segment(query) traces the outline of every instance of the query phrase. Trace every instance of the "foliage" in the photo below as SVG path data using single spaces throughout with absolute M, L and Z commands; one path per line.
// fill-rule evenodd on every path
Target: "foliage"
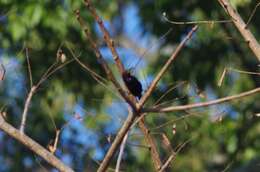
M 7 120 L 15 126 L 19 126 L 22 111 L 29 86 L 29 81 L 26 58 L 24 48 L 29 47 L 29 56 L 31 63 L 34 85 L 38 81 L 51 64 L 55 63 L 57 50 L 61 47 L 69 60 L 73 58 L 69 48 L 86 64 L 99 75 L 105 76 L 76 19 L 74 10 L 79 9 L 106 58 L 110 62 L 111 57 L 96 25 L 81 1 L 63 0 L 54 1 L 50 0 L 30 1 L 0 0 L 0 44 L 1 62 L 7 67 L 7 77 L 1 84 L 0 106 L 7 110 Z M 55 127 L 63 128 L 56 155 L 70 165 L 77 171 L 95 171 L 98 165 L 97 161 L 102 159 L 116 133 L 127 113 L 127 106 L 115 94 L 116 90 L 106 81 L 105 87 L 98 83 L 74 61 L 55 73 L 42 85 L 33 98 L 29 111 L 26 132 L 42 145 L 46 147 L 55 138 Z M 149 114 L 146 118 L 146 123 L 156 141 L 162 160 L 166 160 L 170 153 L 163 145 L 161 137 L 164 133 L 170 141 L 173 150 L 185 141 L 190 140 L 187 144 L 177 155 L 169 170 L 176 171 L 221 171 L 227 167 L 232 171 L 238 171 L 242 169 L 246 171 L 255 168 L 256 164 L 250 165 L 252 161 L 259 161 L 260 145 L 259 132 L 260 128 L 259 119 L 255 114 L 259 112 L 260 103 L 259 94 L 236 102 L 185 112 L 162 114 Z M 256 59 L 232 23 L 218 24 L 201 24 L 198 31 L 178 57 L 171 68 L 166 74 L 147 105 L 153 105 L 164 92 L 180 81 L 188 81 L 168 94 L 160 103 L 179 104 L 197 102 L 242 92 L 260 86 L 259 76 L 242 74 L 234 71 L 229 71 L 221 87 L 216 86 L 225 67 L 248 71 L 259 72 Z M 126 66 L 129 61 L 133 63 L 131 55 L 142 56 L 135 51 L 121 45 L 119 40 L 123 36 L 141 48 L 150 50 L 143 56 L 146 65 L 135 75 L 139 76 L 145 75 L 143 83 L 147 83 L 160 69 L 183 37 L 191 29 L 190 25 L 173 25 L 163 19 L 162 15 L 165 11 L 169 20 L 184 21 L 211 20 L 220 20 L 227 19 L 225 12 L 216 1 L 174 1 L 168 0 L 158 1 L 127 1 L 95 1 L 94 4 L 115 39 L 119 50 L 123 49 L 120 54 Z M 36 171 L 43 167 L 50 168 L 25 148 L 1 132 L 0 137 L 1 164 L 0 171 Z M 131 132 L 121 167 L 127 171 L 152 171 L 153 167 L 146 144 L 137 127 Z M 233 0 L 232 2 L 245 20 L 249 17 L 257 2 L 251 1 Z M 260 18 L 255 15 L 249 27 L 259 39 Z M 127 13 L 133 8 L 138 12 L 131 21 L 125 20 Z M 172 31 L 160 42 L 160 36 L 167 32 L 172 27 Z M 13 60 L 18 64 L 14 69 L 7 66 Z M 158 48 L 151 48 L 152 39 L 157 43 Z M 159 128 L 155 128 L 172 120 L 177 120 Z M 176 124 L 176 135 L 171 127 Z M 115 70 L 114 72 L 121 81 L 120 76 Z M 13 74 L 20 79 L 12 79 Z M 116 164 L 115 157 L 112 167 Z M 131 28 L 134 33 L 130 34 Z M 81 117 L 77 118 L 78 113 Z

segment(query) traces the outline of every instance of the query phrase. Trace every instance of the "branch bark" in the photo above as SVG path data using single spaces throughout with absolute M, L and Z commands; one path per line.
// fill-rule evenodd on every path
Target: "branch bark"
M 154 166 L 157 171 L 161 168 L 162 164 L 161 160 L 160 159 L 159 153 L 158 153 L 156 145 L 153 138 L 149 133 L 149 131 L 146 127 L 145 125 L 144 118 L 142 118 L 138 123 L 139 126 L 141 130 L 144 134 L 146 142 L 149 144 L 153 163 Z
M 84 23 L 81 17 L 80 16 L 80 11 L 78 10 L 76 10 L 76 15 L 77 19 L 81 26 L 84 30 L 84 32 L 86 37 L 89 41 L 94 51 L 98 62 L 100 62 L 101 65 L 105 72 L 106 72 L 107 76 L 109 79 L 113 84 L 117 90 L 120 94 L 133 109 L 135 111 L 136 108 L 135 103 L 126 93 L 121 86 L 117 81 L 115 77 L 112 72 L 112 71 L 107 64 L 99 50 L 95 42 L 92 38 L 90 34 L 88 29 Z M 120 62 L 120 59 L 119 60 Z
M 255 55 L 259 62 L 260 60 L 260 46 L 256 39 L 249 29 L 248 28 L 246 24 L 243 20 L 239 14 L 232 6 L 229 1 L 230 0 L 218 0 L 218 1 L 225 10 L 226 12 L 231 18 L 234 24 L 237 28 L 243 37 L 246 42 L 248 43 L 249 47 Z
M 115 172 L 120 172 L 120 165 L 122 160 L 123 154 L 125 147 L 128 136 L 128 133 L 125 134 L 127 135 L 125 135 L 123 140 L 121 144 L 119 153 L 116 165 L 116 169 Z
M 260 92 L 260 87 L 258 87 L 258 88 L 235 95 L 231 96 L 229 96 L 222 98 L 210 101 L 198 103 L 190 104 L 187 105 L 173 106 L 161 108 L 159 107 L 155 107 L 144 109 L 143 108 L 143 112 L 169 112 L 180 111 L 187 110 L 195 108 L 205 107 L 222 103 L 230 101 L 232 101 L 243 98 L 244 97 L 255 94 L 259 92 Z
M 22 118 L 20 126 L 20 132 L 23 133 L 24 131 L 24 130 L 26 123 L 27 115 L 30 103 L 33 95 L 36 90 L 36 86 L 32 86 L 26 100 L 23 112 L 22 114 Z
M 116 136 L 116 137 L 108 151 L 105 156 L 97 171 L 98 172 L 103 172 L 107 169 L 109 164 L 112 159 L 112 158 L 116 151 L 119 147 L 123 139 L 129 130 L 135 119 L 135 117 L 136 115 L 131 112 L 128 115 L 128 116 L 122 127 L 120 129 Z
M 75 170 L 73 170 L 62 162 L 56 156 L 52 154 L 47 150 L 39 144 L 26 135 L 22 133 L 18 130 L 9 124 L 5 121 L 2 115 L 0 115 L 0 129 L 2 130 L 10 136 L 18 141 L 31 150 L 42 158 L 51 165 L 56 168 L 60 171 L 65 172 L 72 172 Z
M 184 46 L 186 42 L 190 39 L 191 39 L 192 34 L 198 29 L 198 26 L 194 26 L 184 39 L 181 42 L 173 53 L 172 55 L 165 64 L 159 72 L 148 88 L 144 95 L 143 95 L 141 99 L 138 103 L 137 105 L 137 109 L 140 109 L 144 104 L 152 93 L 155 88 L 156 88 L 157 84 L 162 77 L 163 75 L 168 69 L 179 53 Z
M 110 35 L 106 28 L 105 28 L 102 20 L 98 15 L 95 9 L 92 5 L 90 1 L 91 0 L 84 0 L 85 6 L 87 7 L 91 14 L 97 22 L 103 34 L 104 39 L 107 45 L 110 49 L 113 56 L 113 58 L 118 68 L 120 73 L 122 74 L 125 70 L 123 65 L 115 48 L 113 39 L 110 38 Z
M 96 44 L 92 38 L 88 31 L 88 29 L 84 28 L 85 34 L 90 42 L 92 47 L 94 50 L 97 58 L 101 63 L 109 78 L 122 96 L 129 104 L 132 107 L 134 116 L 133 118 L 130 126 L 132 125 L 136 117 L 141 113 L 137 111 L 137 110 L 135 105 L 136 101 L 134 97 L 130 94 L 127 95 L 126 92 L 123 91 L 122 87 L 118 84 L 113 75 L 112 72 L 106 63 L 98 49 Z M 110 49 L 113 55 L 114 60 L 121 74 L 125 71 L 124 67 L 114 46 L 114 42 L 111 38 L 106 28 L 104 27 L 103 22 L 99 16 L 97 14 L 95 8 L 91 5 L 90 0 L 84 0 L 85 4 L 94 18 L 98 24 L 104 36 L 104 39 L 106 43 Z M 126 121 L 125 121 L 112 145 L 108 151 L 103 161 L 100 166 L 99 170 L 101 171 L 105 171 L 115 152 L 118 148 L 126 133 L 126 131 L 130 129 L 131 128 L 125 128 L 128 122 Z M 161 162 L 159 156 L 152 138 L 147 132 L 144 132 L 145 137 L 148 144 L 151 145 L 152 149 L 152 157 L 154 162 L 158 162 L 159 162 L 159 166 L 160 168 Z M 79 14 L 79 10 L 76 11 L 77 19 L 82 27 L 86 26 L 81 18 Z M 139 128 L 140 126 L 142 127 L 142 131 L 148 130 L 144 124 L 144 120 L 139 123 Z M 158 168 L 158 163 L 154 165 L 157 170 Z M 123 131 L 124 129 L 124 134 L 120 134 L 120 131 Z

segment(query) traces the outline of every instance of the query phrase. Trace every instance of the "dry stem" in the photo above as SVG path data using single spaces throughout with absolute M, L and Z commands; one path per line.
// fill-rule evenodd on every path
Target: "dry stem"
M 173 106 L 161 108 L 159 107 L 143 109 L 143 112 L 167 112 L 182 111 L 191 109 L 196 108 L 205 107 L 222 103 L 230 101 L 233 101 L 237 99 L 240 99 L 247 96 L 255 94 L 259 92 L 260 92 L 260 87 L 258 87 L 258 88 L 235 95 L 231 96 L 229 96 L 222 98 L 210 101 L 198 103 L 190 104 L 187 105 Z
M 103 172 L 107 169 L 110 162 L 111 161 L 114 154 L 116 150 L 117 150 L 126 134 L 129 130 L 134 121 L 136 115 L 132 113 L 129 113 L 127 118 L 123 125 L 120 129 L 116 136 L 116 137 L 108 151 L 105 156 L 97 171 L 99 172 Z
M 138 103 L 137 108 L 138 109 L 142 108 L 142 107 L 146 101 L 152 93 L 155 88 L 156 88 L 157 84 L 162 77 L 165 72 L 167 71 L 170 66 L 181 50 L 184 46 L 187 41 L 191 39 L 192 35 L 198 28 L 198 26 L 194 26 L 190 32 L 187 35 L 181 42 L 176 49 L 172 55 L 165 64 L 159 72 L 148 88 L 144 95 L 143 95 L 141 99 Z
M 62 162 L 55 156 L 39 144 L 26 135 L 22 133 L 18 130 L 6 122 L 0 114 L 0 129 L 2 130 L 10 136 L 18 141 L 24 145 L 38 155 L 43 158 L 43 159 L 54 167 L 63 172 L 73 172 L 73 170 Z
M 233 22 L 243 37 L 244 39 L 248 44 L 250 48 L 257 58 L 259 62 L 260 60 L 260 46 L 256 39 L 249 29 L 248 30 L 247 26 L 239 14 L 232 6 L 229 1 L 230 0 L 218 0 L 218 1 L 222 6 L 225 10 L 230 17 L 231 15 L 231 18 Z
M 35 92 L 37 87 L 36 86 L 32 86 L 28 95 L 25 103 L 24 108 L 22 115 L 22 118 L 20 126 L 20 132 L 23 133 L 24 131 L 24 130 L 26 123 L 27 115 L 29 107 L 32 97 Z

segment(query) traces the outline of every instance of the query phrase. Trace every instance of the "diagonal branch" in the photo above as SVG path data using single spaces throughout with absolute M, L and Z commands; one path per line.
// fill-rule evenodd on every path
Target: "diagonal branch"
M 260 92 L 260 87 L 258 87 L 258 88 L 235 95 L 231 96 L 229 96 L 222 98 L 210 101 L 198 103 L 190 104 L 187 105 L 173 106 L 161 108 L 159 107 L 149 108 L 143 109 L 143 112 L 169 112 L 180 111 L 187 110 L 195 108 L 205 107 L 222 103 L 230 101 L 232 101 L 243 98 L 244 97 L 252 95 L 257 93 Z
M 29 107 L 32 97 L 35 92 L 37 88 L 36 86 L 32 86 L 28 95 L 26 99 L 26 100 L 23 111 L 22 116 L 22 118 L 20 126 L 20 132 L 23 133 L 24 131 L 24 130 L 26 123 L 27 115 Z
M 84 2 L 86 6 L 90 12 L 91 14 L 97 22 L 103 34 L 104 39 L 107 45 L 110 49 L 113 56 L 113 58 L 118 68 L 120 73 L 122 74 L 125 70 L 123 65 L 115 48 L 114 42 L 113 39 L 111 39 L 110 35 L 106 28 L 105 28 L 102 20 L 98 15 L 95 9 L 90 1 L 91 0 L 84 0 Z
M 124 67 L 115 48 L 114 43 L 114 42 L 111 38 L 107 30 L 104 26 L 103 22 L 99 16 L 97 14 L 95 9 L 90 2 L 90 0 L 84 0 L 85 4 L 94 18 L 98 24 L 103 34 L 105 42 L 110 49 L 113 56 L 115 62 L 121 74 L 125 71 Z M 146 142 L 151 146 L 152 154 L 152 158 L 155 163 L 154 164 L 156 169 L 160 168 L 161 164 L 161 162 L 159 158 L 159 154 L 157 150 L 154 142 L 152 138 L 147 131 L 148 131 L 143 120 L 139 122 L 139 126 L 144 134 L 146 139 Z M 101 164 L 101 166 L 111 159 L 116 150 L 115 148 L 114 150 L 114 144 L 116 145 L 118 141 L 122 140 L 124 136 L 124 135 L 121 136 L 116 138 L 113 143 L 108 152 L 108 153 L 112 155 L 109 160 L 105 158 Z M 131 105 L 134 112 L 135 117 L 139 115 L 139 113 L 137 110 L 135 105 L 136 101 L 134 97 L 130 94 L 128 96 L 131 101 L 134 103 Z M 98 52 L 97 47 L 93 39 L 89 41 L 93 43 L 92 47 L 97 55 L 102 56 Z M 85 26 L 83 22 L 79 16 L 79 11 L 77 11 L 77 16 L 78 20 L 81 24 L 81 26 Z M 120 131 L 124 129 L 125 124 L 124 124 Z M 88 32 L 87 34 L 89 38 L 91 38 Z M 132 125 L 134 121 L 134 118 L 132 123 L 131 121 Z M 105 171 L 107 167 L 103 169 Z M 128 103 L 127 99 L 125 99 Z
M 144 133 L 144 136 L 146 141 L 149 145 L 151 153 L 153 164 L 156 170 L 156 171 L 160 169 L 162 165 L 162 162 L 161 162 L 159 154 L 157 150 L 156 145 L 153 138 L 150 134 L 150 131 L 146 128 L 143 116 L 138 123 L 138 125 L 143 133 Z
M 187 143 L 191 141 L 191 139 L 190 139 L 186 141 L 181 145 L 180 146 L 177 150 L 178 151 L 172 152 L 172 153 L 168 158 L 165 163 L 164 163 L 159 171 L 160 172 L 161 172 L 165 171 L 168 166 L 169 166 L 172 161 L 173 160 L 177 157 L 176 156 L 181 150 L 182 149 L 186 146 Z
M 41 84 L 49 77 L 57 71 L 73 61 L 75 60 L 73 59 L 69 61 L 54 68 L 55 67 L 57 63 L 52 64 L 43 75 L 40 80 L 39 80 L 37 84 L 31 86 L 31 88 L 26 99 L 22 115 L 22 118 L 20 126 L 20 132 L 23 133 L 24 133 L 24 129 L 26 124 L 27 116 L 27 115 L 31 101 L 32 98 Z M 32 78 L 29 79 L 32 81 Z
M 129 130 L 135 119 L 136 115 L 131 112 L 129 112 L 129 113 L 126 120 L 123 125 L 120 129 L 116 136 L 116 137 L 108 151 L 105 156 L 97 171 L 99 172 L 103 172 L 107 169 L 109 164 L 112 159 L 113 156 L 120 145 L 123 139 Z
M 198 26 L 194 26 L 190 32 L 187 35 L 181 42 L 176 49 L 172 55 L 165 64 L 159 72 L 148 88 L 144 95 L 142 97 L 137 106 L 137 109 L 141 109 L 144 104 L 152 93 L 155 88 L 156 88 L 157 84 L 164 74 L 168 69 L 179 53 L 184 46 L 187 41 L 191 39 L 193 33 L 197 30 Z
M 218 0 L 218 1 L 225 10 L 228 15 L 232 17 L 231 18 L 233 22 L 243 37 L 244 39 L 248 44 L 250 48 L 257 58 L 259 62 L 260 60 L 260 46 L 256 39 L 247 26 L 239 14 L 232 6 L 229 1 L 230 0 Z
M 27 63 L 28 71 L 30 82 L 30 87 L 32 88 L 33 87 L 33 83 L 32 74 L 30 61 L 29 56 L 29 52 L 27 51 L 29 51 L 27 47 L 26 49 L 26 57 Z
M 229 20 L 205 20 L 189 21 L 177 21 L 171 20 L 168 18 L 166 13 L 164 11 L 162 18 L 163 16 L 163 19 L 169 23 L 176 25 L 193 25 L 197 24 L 195 25 L 204 24 L 213 24 L 217 23 L 215 24 L 220 23 L 229 23 L 233 21 Z
M 80 18 L 80 14 L 79 10 L 76 10 L 76 16 L 78 21 L 83 29 L 87 39 L 88 39 L 95 53 L 97 60 L 101 65 L 105 72 L 106 72 L 107 76 L 109 79 L 113 84 L 117 90 L 120 94 L 133 109 L 135 110 L 136 108 L 135 104 L 131 99 L 126 93 L 121 86 L 117 81 L 111 70 L 98 49 L 98 48 L 95 42 L 92 38 L 90 34 L 88 29 L 84 23 L 81 17 Z
M 119 153 L 116 165 L 116 169 L 115 172 L 119 172 L 120 170 L 120 165 L 122 160 L 123 154 L 125 147 L 128 136 L 128 133 L 125 134 L 127 135 L 125 135 L 123 140 L 121 144 Z
M 2 115 L 0 115 L 0 129 L 2 130 L 10 136 L 18 141 L 24 145 L 42 158 L 47 162 L 60 171 L 65 172 L 73 172 L 73 170 L 62 162 L 55 156 L 39 144 L 26 135 L 22 133 L 18 130 L 9 124 L 3 119 Z

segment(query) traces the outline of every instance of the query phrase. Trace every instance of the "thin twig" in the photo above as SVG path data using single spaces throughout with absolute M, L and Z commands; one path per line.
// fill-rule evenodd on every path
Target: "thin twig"
M 24 130 L 26 123 L 28 109 L 33 95 L 35 92 L 37 87 L 36 86 L 32 86 L 26 100 L 23 111 L 22 116 L 22 118 L 20 126 L 20 132 L 23 133 L 24 131 Z
M 260 5 L 260 2 L 258 2 L 254 9 L 250 15 L 250 16 L 247 22 L 246 21 L 246 26 L 245 27 L 247 28 L 253 17 L 254 16 L 257 9 Z
M 259 75 L 260 77 L 260 73 L 259 72 L 255 72 L 245 71 L 237 69 L 231 68 L 224 68 L 224 69 L 221 76 L 220 81 L 219 79 L 218 84 L 219 88 L 221 86 L 226 75 L 228 71 L 231 71 L 243 74 L 255 75 Z
M 46 80 L 53 74 L 67 65 L 73 62 L 75 59 L 71 59 L 66 62 L 62 64 L 61 64 L 47 74 L 43 80 L 41 80 L 41 83 L 39 84 L 41 84 Z
M 166 101 L 166 100 L 163 102 L 153 106 L 154 107 L 164 107 L 168 105 L 171 105 L 179 100 L 185 99 L 187 96 L 185 95 L 180 96 L 182 97 L 177 97 Z M 192 98 L 196 96 L 191 96 L 188 98 Z
M 124 138 L 121 144 L 119 153 L 116 165 L 116 169 L 115 172 L 119 172 L 120 168 L 120 166 L 123 154 L 126 143 L 128 137 L 128 133 L 127 133 Z
M 177 118 L 177 119 L 170 120 L 166 122 L 151 129 L 152 130 L 156 130 L 169 125 L 176 122 L 180 120 L 182 120 L 191 116 L 198 116 L 198 114 L 189 113 L 191 114 L 187 114 Z
M 232 6 L 229 0 L 218 0 L 218 1 L 230 17 L 231 17 L 234 24 L 237 28 L 243 37 L 244 39 L 248 44 L 250 48 L 255 55 L 259 62 L 260 60 L 260 46 L 256 39 L 249 29 L 245 26 L 247 26 L 239 14 Z
M 111 70 L 108 65 L 104 59 L 97 46 L 95 42 L 92 38 L 86 25 L 83 21 L 81 17 L 80 18 L 80 14 L 79 10 L 76 10 L 75 14 L 77 19 L 84 31 L 86 37 L 89 41 L 93 50 L 94 50 L 97 60 L 101 65 L 107 75 L 107 76 L 109 79 L 113 84 L 117 90 L 120 94 L 133 109 L 135 111 L 136 111 L 135 100 L 126 94 L 126 93 L 121 86 L 117 81 Z
M 195 108 L 205 107 L 222 103 L 230 101 L 233 101 L 237 99 L 241 99 L 241 98 L 255 94 L 259 92 L 260 92 L 260 87 L 258 87 L 258 88 L 235 95 L 231 96 L 229 96 L 222 98 L 210 101 L 198 103 L 183 105 L 177 106 L 173 106 L 162 108 L 149 108 L 143 109 L 143 112 L 169 112 L 180 111 L 187 110 Z
M 154 104 L 154 105 L 158 105 L 158 104 L 166 95 L 180 86 L 185 85 L 183 84 L 187 84 L 187 81 L 183 81 L 179 83 L 175 85 L 174 85 L 169 89 L 165 92 L 164 93 L 160 98 L 159 96 L 159 98 Z
M 58 144 L 60 134 L 61 130 L 56 129 L 55 139 L 54 140 L 53 144 L 48 145 L 48 148 L 50 152 L 54 154 L 56 152 Z
M 144 118 L 140 118 L 142 119 L 138 122 L 139 129 L 140 128 L 144 134 L 145 139 L 148 144 L 149 144 L 151 153 L 151 157 L 153 162 L 153 164 L 156 170 L 160 169 L 160 168 L 162 165 L 162 163 L 160 159 L 159 152 L 157 151 L 156 144 L 153 138 L 150 134 L 150 130 L 147 129 L 145 125 Z
M 228 68 L 228 70 L 233 71 L 239 73 L 253 75 L 259 75 L 260 77 L 260 72 L 255 72 L 245 71 L 237 69 L 232 68 Z
M 107 45 L 110 49 L 113 56 L 113 58 L 118 68 L 120 73 L 122 74 L 125 70 L 123 65 L 116 50 L 113 39 L 112 40 L 108 31 L 105 27 L 102 20 L 98 15 L 95 9 L 90 1 L 91 0 L 84 0 L 85 6 L 87 7 L 91 14 L 94 18 L 98 24 L 103 34 L 103 37 Z
M 41 77 L 37 84 L 36 85 L 37 89 L 47 78 L 46 76 L 53 70 L 58 63 L 59 62 L 56 62 L 52 64 L 44 73 Z
M 152 44 L 148 47 L 138 56 L 143 57 L 145 56 L 147 52 L 151 51 L 157 44 L 158 43 L 153 43 L 155 44 Z M 158 41 L 159 43 L 171 33 L 173 29 L 171 27 L 168 31 L 161 36 L 159 37 Z M 141 61 L 142 59 L 143 58 L 139 58 L 138 62 L 134 65 L 134 68 L 137 69 L 137 67 Z M 134 71 L 133 73 L 135 73 Z
M 28 50 L 29 52 L 28 48 L 25 48 L 26 52 L 26 56 L 28 71 L 30 83 L 30 88 L 32 88 L 33 87 L 33 83 L 32 74 L 30 62 L 29 58 L 29 54 Z
M 0 77 L 0 81 L 3 81 L 5 77 L 6 71 L 5 67 L 1 62 L 0 67 L 1 65 Z
M 93 70 L 86 64 L 85 64 L 77 57 L 75 55 L 72 49 L 68 46 L 67 47 L 72 55 L 73 57 L 80 66 L 87 71 L 88 71 L 93 78 L 95 80 L 100 84 L 109 90 L 114 93 L 114 91 L 112 91 L 108 86 L 107 88 L 106 82 L 109 82 L 106 79 L 98 74 Z
M 224 69 L 221 75 L 220 80 L 219 80 L 217 85 L 219 86 L 217 87 L 221 87 L 221 86 L 223 82 L 227 72 L 227 68 L 224 68 Z
M 24 129 L 26 124 L 27 115 L 28 111 L 31 101 L 32 97 L 41 84 L 49 77 L 57 71 L 73 61 L 75 60 L 73 59 L 72 59 L 68 61 L 67 62 L 62 64 L 56 68 L 53 67 L 55 67 L 57 63 L 52 64 L 43 75 L 36 85 L 32 85 L 27 97 L 25 103 L 22 115 L 22 118 L 20 126 L 20 132 L 24 133 Z M 30 79 L 31 81 L 32 84 L 32 79 Z M 27 70 L 31 71 L 29 69 Z M 30 73 L 32 72 L 28 72 Z M 31 74 L 30 75 L 31 77 Z
M 105 83 L 106 81 L 107 83 L 107 80 L 99 75 L 91 69 L 87 65 L 82 62 L 76 57 L 74 57 L 75 59 L 79 64 L 82 68 L 89 72 L 90 72 L 90 74 L 93 78 L 96 81 L 100 84 L 105 88 L 108 90 L 114 95 L 120 99 L 122 99 L 122 97 L 121 97 L 116 93 L 118 92 L 116 92 Z
M 163 14 L 163 18 L 169 23 L 176 25 L 193 25 L 197 24 L 195 25 L 204 24 L 209 24 L 211 25 L 217 23 L 230 23 L 233 21 L 231 20 L 207 20 L 191 21 L 175 21 L 168 19 L 165 12 Z
M 127 117 L 127 118 L 117 134 L 115 139 L 112 144 L 105 156 L 97 171 L 99 172 L 103 172 L 107 169 L 109 164 L 112 159 L 113 156 L 120 145 L 124 137 L 129 130 L 135 119 L 136 115 L 131 112 L 130 112 Z
M 31 67 L 29 57 L 29 51 L 27 47 L 25 48 L 26 54 L 26 58 L 28 70 L 29 77 L 30 83 L 30 91 L 27 97 L 24 108 L 22 116 L 22 118 L 20 126 L 20 132 L 24 133 L 24 130 L 26 123 L 28 109 L 33 95 L 36 90 L 36 87 L 33 86 L 33 82 L 32 75 Z
M 229 170 L 229 169 L 232 165 L 234 161 L 233 160 L 229 163 L 228 164 L 221 172 L 225 172 Z
M 59 70 L 60 69 L 61 69 L 67 65 L 73 62 L 75 59 L 71 59 L 66 62 L 61 64 L 55 68 L 53 67 L 56 66 L 57 63 L 55 63 L 48 68 L 48 69 L 41 78 L 40 80 L 36 85 L 37 88 L 45 81 L 53 74 Z
M 161 172 L 165 171 L 168 166 L 169 166 L 170 162 L 176 158 L 176 156 L 182 149 L 183 148 L 185 147 L 187 143 L 191 141 L 191 139 L 190 139 L 186 141 L 177 149 L 177 151 L 172 153 L 172 155 L 168 158 L 159 171 L 160 172 Z
M 181 42 L 171 56 L 159 72 L 148 88 L 144 95 L 142 97 L 140 101 L 138 102 L 137 109 L 139 109 L 141 108 L 152 93 L 154 89 L 155 89 L 157 84 L 163 75 L 168 69 L 179 53 L 184 46 L 187 41 L 190 40 L 193 34 L 198 28 L 198 26 L 194 26 L 184 39 Z
M 6 122 L 0 114 L 0 129 L 4 131 L 6 133 L 11 137 L 15 139 L 31 150 L 36 154 L 38 155 L 51 165 L 56 168 L 60 171 L 65 172 L 73 172 L 73 170 L 62 162 L 55 156 L 39 144 L 26 135 L 22 133 L 18 130 Z

